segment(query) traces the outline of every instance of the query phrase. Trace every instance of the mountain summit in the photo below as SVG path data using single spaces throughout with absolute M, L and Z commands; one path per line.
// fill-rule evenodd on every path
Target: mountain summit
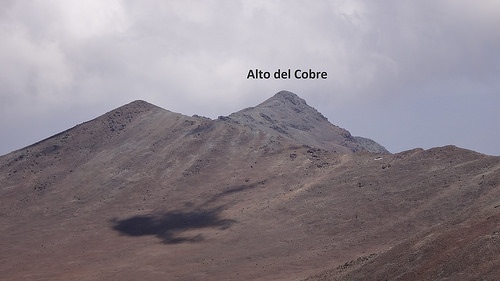
M 315 109 L 307 104 L 305 100 L 293 93 L 288 91 L 280 91 L 272 97 L 258 105 L 254 107 L 244 109 L 233 114 L 229 115 L 229 119 L 236 123 L 245 125 L 251 128 L 279 135 L 309 146 L 344 153 L 349 153 L 362 151 L 366 151 L 378 153 L 389 153 L 384 147 L 369 139 L 358 137 L 354 137 L 346 130 L 330 123 L 327 118 Z

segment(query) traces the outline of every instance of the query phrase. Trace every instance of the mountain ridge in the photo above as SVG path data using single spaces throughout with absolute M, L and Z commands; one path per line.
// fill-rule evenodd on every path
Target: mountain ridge
M 315 109 L 309 106 L 304 99 L 289 91 L 280 91 L 272 97 L 254 107 L 250 107 L 233 113 L 228 116 L 221 116 L 213 121 L 227 121 L 272 134 L 276 134 L 301 144 L 342 153 L 349 153 L 363 151 L 385 154 L 390 153 L 383 146 L 368 138 L 362 137 L 354 137 L 346 130 L 330 123 L 327 118 Z M 88 123 L 98 119 L 102 123 L 106 123 L 111 131 L 120 134 L 134 116 L 150 111 L 170 111 L 143 100 L 135 100 L 129 103 L 109 111 L 98 117 L 75 126 L 21 149 L 27 148 L 52 138 L 61 136 L 78 127 L 84 126 Z M 210 119 L 196 115 L 192 118 Z M 105 128 L 101 128 L 100 134 L 106 132 Z

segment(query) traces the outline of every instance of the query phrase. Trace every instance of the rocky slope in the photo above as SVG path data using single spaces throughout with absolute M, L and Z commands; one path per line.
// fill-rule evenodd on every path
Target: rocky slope
M 283 92 L 258 106 L 216 120 L 173 113 L 142 101 L 136 101 L 28 147 L 0 157 L 0 275 L 3 280 L 387 280 L 492 279 L 500 274 L 500 258 L 498 254 L 500 195 L 500 157 L 489 156 L 451 146 L 423 150 L 417 149 L 394 154 L 370 153 L 344 130 L 330 124 L 295 95 Z
M 238 124 L 242 124 L 251 128 L 282 136 L 291 140 L 314 147 L 342 153 L 347 153 L 367 150 L 371 152 L 384 153 L 389 153 L 384 147 L 370 139 L 359 137 L 354 137 L 346 130 L 330 123 L 326 117 L 325 117 L 315 109 L 307 105 L 306 101 L 299 97 L 295 94 L 287 91 L 282 91 L 255 107 L 247 108 L 235 113 L 231 114 L 228 119 Z

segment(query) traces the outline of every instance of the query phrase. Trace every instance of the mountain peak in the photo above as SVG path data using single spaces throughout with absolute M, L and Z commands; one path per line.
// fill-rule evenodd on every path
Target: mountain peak
M 270 98 L 256 106 L 244 109 L 230 115 L 229 119 L 234 122 L 247 126 L 251 128 L 274 134 L 276 133 L 305 145 L 318 148 L 345 153 L 367 150 L 372 151 L 366 148 L 354 138 L 351 135 L 348 131 L 332 124 L 319 112 L 314 108 L 308 105 L 305 100 L 293 93 L 288 91 L 280 91 Z
M 306 101 L 295 94 L 291 92 L 284 90 L 282 90 L 266 101 L 273 101 L 275 100 L 283 102 L 288 102 L 294 105 L 307 105 Z
M 253 108 L 248 108 L 241 111 L 255 110 L 263 112 L 265 114 L 269 113 L 269 116 L 277 120 L 281 120 L 287 123 L 297 125 L 301 127 L 310 127 L 313 125 L 305 123 L 311 123 L 309 119 L 311 118 L 317 121 L 328 120 L 323 115 L 314 108 L 308 105 L 306 101 L 294 93 L 288 91 L 282 90 L 270 98 Z
M 131 102 L 120 107 L 114 110 L 123 109 L 133 110 L 142 111 L 148 111 L 154 109 L 161 109 L 161 108 L 155 105 L 143 100 L 135 100 Z

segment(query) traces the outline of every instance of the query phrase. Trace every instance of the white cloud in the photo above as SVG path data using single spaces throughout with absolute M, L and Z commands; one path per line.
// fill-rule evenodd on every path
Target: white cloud
M 36 41 L 27 36 L 27 32 L 21 27 L 4 28 L 0 29 L 0 35 L 5 42 L 0 46 L 0 64 L 7 67 L 0 68 L 0 79 L 2 82 L 2 99 L 6 99 L 8 102 L 2 103 L 2 111 L 6 114 L 11 114 L 15 113 L 14 109 L 29 104 L 37 104 L 53 106 L 64 106 L 64 101 L 67 101 L 67 93 L 70 89 L 74 79 L 72 71 L 65 56 L 57 42 L 49 40 L 40 40 Z M 38 114 L 38 106 L 32 110 Z
M 55 10 L 60 18 L 57 20 L 64 32 L 74 40 L 83 40 L 98 36 L 103 36 L 117 32 L 125 32 L 131 24 L 121 1 L 116 0 L 102 1 L 97 0 L 79 1 L 52 0 L 50 5 Z

